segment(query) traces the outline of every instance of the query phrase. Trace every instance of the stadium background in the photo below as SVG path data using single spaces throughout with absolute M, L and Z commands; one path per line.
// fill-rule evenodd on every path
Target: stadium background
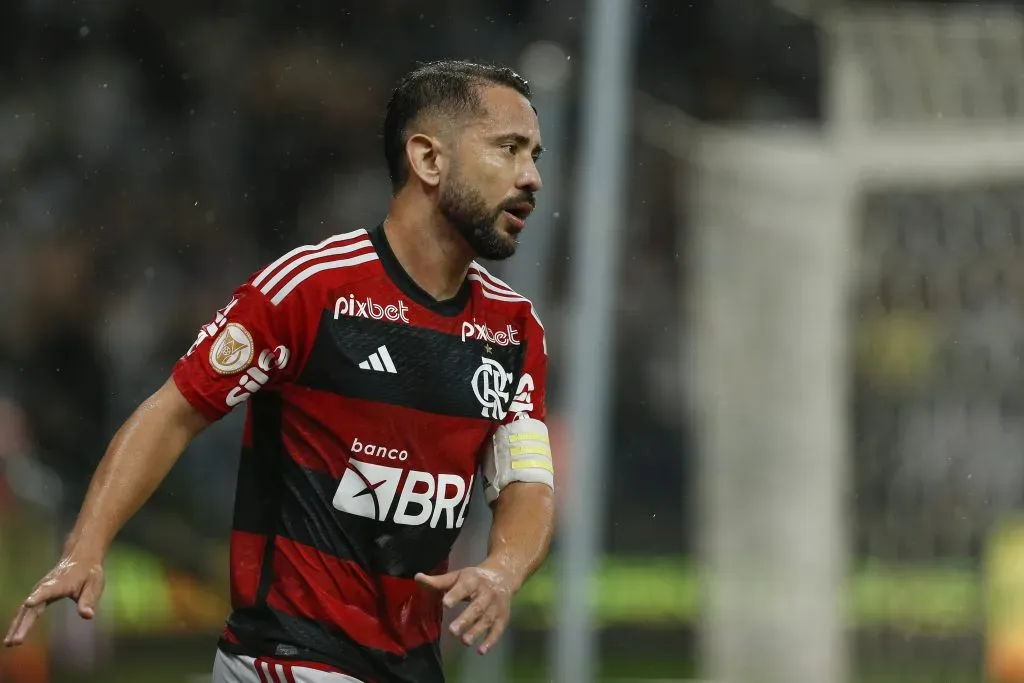
M 852 3 L 805 0 L 637 1 L 630 90 L 626 194 L 613 278 L 614 362 L 591 370 L 611 378 L 606 484 L 591 502 L 603 533 L 594 604 L 602 679 L 696 679 L 703 619 L 699 540 L 708 529 L 732 533 L 701 513 L 700 471 L 717 453 L 698 438 L 706 410 L 693 391 L 700 335 L 695 312 L 720 300 L 699 287 L 742 286 L 742 263 L 776 283 L 782 272 L 805 273 L 804 285 L 845 292 L 839 381 L 811 362 L 790 381 L 831 389 L 843 415 L 832 471 L 844 500 L 842 524 L 792 538 L 781 530 L 750 551 L 750 562 L 774 549 L 792 563 L 801 544 L 835 554 L 847 569 L 841 600 L 851 680 L 972 683 L 1022 665 L 1019 531 L 1013 516 L 1024 498 L 1024 249 L 1024 124 L 1024 24 L 1015 5 L 987 3 Z M 403 0 L 253 3 L 234 1 L 20 0 L 0 4 L 0 614 L 7 615 L 53 561 L 109 436 L 132 408 L 154 388 L 239 281 L 285 249 L 379 221 L 389 192 L 377 134 L 390 86 L 413 62 L 445 57 L 480 58 L 519 65 L 543 91 L 547 194 L 527 236 L 529 256 L 501 271 L 511 284 L 536 298 L 549 335 L 554 426 L 568 452 L 567 359 L 574 350 L 572 279 L 586 227 L 576 223 L 581 129 L 588 5 L 584 0 Z M 238 449 L 239 413 L 203 434 L 121 538 L 108 563 L 108 587 L 97 623 L 85 624 L 55 607 L 29 647 L 0 654 L 2 683 L 201 680 L 226 611 L 227 538 Z M 779 347 L 813 344 L 830 322 L 742 296 L 730 300 L 737 320 L 762 320 L 775 336 L 746 343 L 750 355 L 729 381 L 753 397 L 751 422 L 801 424 L 797 403 L 760 394 L 760 369 L 777 361 Z M 500 660 L 509 680 L 547 680 L 560 591 L 555 560 L 518 598 L 516 627 Z M 880 150 L 860 172 L 869 176 L 846 201 L 799 191 L 816 176 L 785 155 L 842 128 L 850 149 Z M 800 496 L 769 496 L 763 491 L 813 488 L 830 476 L 753 450 L 735 462 L 759 482 L 758 495 L 733 496 L 738 520 L 802 512 Z M 715 198 L 759 216 L 797 231 L 757 254 L 742 233 L 710 268 L 697 247 L 702 230 L 723 222 Z M 818 211 L 846 226 L 823 250 L 846 241 L 841 268 L 818 268 L 801 241 L 821 232 Z M 862 98 L 833 93 L 850 63 L 859 69 Z M 448 645 L 455 680 L 472 680 L 457 645 Z M 465 559 L 479 550 L 470 532 L 458 551 Z M 827 605 L 811 628 L 831 624 Z

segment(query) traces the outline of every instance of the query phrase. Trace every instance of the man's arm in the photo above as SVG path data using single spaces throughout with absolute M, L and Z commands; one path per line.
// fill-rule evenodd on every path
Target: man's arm
M 487 558 L 480 566 L 503 574 L 508 577 L 513 592 L 517 592 L 542 563 L 547 555 L 553 535 L 555 510 L 553 490 L 545 484 L 522 482 L 513 482 L 506 487 L 492 505 L 493 517 Z
M 268 282 L 261 290 L 249 281 L 237 288 L 228 304 L 218 311 L 210 323 L 202 326 L 193 345 L 175 364 L 169 381 L 137 409 L 116 434 L 95 473 L 75 527 L 65 545 L 61 560 L 23 603 L 4 641 L 8 645 L 19 645 L 47 604 L 65 597 L 74 599 L 83 618 L 91 618 L 103 588 L 102 561 L 117 532 L 154 492 L 190 442 L 212 422 L 219 419 L 260 391 L 272 391 L 292 381 L 302 369 L 316 327 L 308 322 L 319 320 L 323 292 L 295 289 L 296 283 L 310 279 L 300 271 L 272 300 L 269 296 L 274 290 Z M 254 276 L 259 280 L 286 263 L 281 260 Z M 286 275 L 294 266 L 281 270 Z
M 500 638 L 509 623 L 512 597 L 545 559 L 552 539 L 554 524 L 554 497 L 552 488 L 548 484 L 528 482 L 514 482 L 504 487 L 492 505 L 493 517 L 487 557 L 480 565 L 450 572 L 439 576 L 416 575 L 416 580 L 423 585 L 445 593 L 443 600 L 445 607 L 450 608 L 462 601 L 470 601 L 468 605 L 450 627 L 453 634 L 461 637 L 465 645 L 471 645 L 486 634 L 486 638 L 477 650 L 484 655 Z
M 524 367 L 502 424 L 497 426 L 481 451 L 480 463 L 485 495 L 492 508 L 493 517 L 487 558 L 479 565 L 437 576 L 416 575 L 419 584 L 444 592 L 444 606 L 450 608 L 463 600 L 470 603 L 449 627 L 467 646 L 485 637 L 477 651 L 484 655 L 499 639 L 509 622 L 512 597 L 545 559 L 551 543 L 554 525 L 554 467 L 546 419 L 547 352 L 543 329 L 531 306 L 523 319 L 527 345 Z
M 63 555 L 55 568 L 39 583 L 20 608 L 4 640 L 5 646 L 21 645 L 35 621 L 49 603 L 67 597 L 76 600 L 80 616 L 91 619 L 104 586 L 102 563 L 108 549 L 117 533 L 155 491 L 186 447 L 210 422 L 184 398 L 173 381 L 169 379 L 157 392 L 139 406 L 114 436 L 93 477 L 75 526 L 65 545 Z

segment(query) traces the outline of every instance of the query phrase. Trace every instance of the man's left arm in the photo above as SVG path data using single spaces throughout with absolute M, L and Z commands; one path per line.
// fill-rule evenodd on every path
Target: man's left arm
M 434 577 L 421 574 L 416 577 L 420 583 L 445 593 L 443 600 L 445 607 L 450 608 L 464 600 L 470 603 L 449 627 L 468 646 L 485 636 L 478 650 L 483 655 L 497 642 L 509 623 L 512 597 L 546 558 L 552 539 L 555 520 L 554 475 L 546 418 L 546 347 L 538 320 L 529 337 L 526 362 L 505 420 L 495 431 L 484 450 L 481 463 L 485 492 L 493 513 L 487 557 L 481 564 Z
M 555 516 L 554 494 L 552 488 L 545 484 L 526 482 L 513 482 L 504 489 L 492 505 L 493 515 L 487 558 L 479 567 L 505 575 L 513 592 L 517 592 L 531 575 L 540 567 L 547 555 L 553 535 Z

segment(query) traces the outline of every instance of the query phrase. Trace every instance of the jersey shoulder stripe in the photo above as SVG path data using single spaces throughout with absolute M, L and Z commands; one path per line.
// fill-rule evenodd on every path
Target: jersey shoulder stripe
M 485 297 L 500 301 L 519 302 L 523 302 L 527 301 L 525 298 L 510 290 L 505 290 L 497 287 L 482 275 L 471 270 L 468 276 L 469 281 L 474 281 L 480 284 L 481 292 Z
M 512 289 L 508 284 L 491 274 L 488 270 L 475 261 L 470 264 L 470 270 L 469 279 L 479 282 L 483 289 L 497 295 L 516 297 L 525 301 L 526 299 Z
M 304 255 L 295 258 L 279 269 L 271 278 L 267 279 L 261 288 L 262 294 L 267 295 L 283 280 L 291 274 L 302 268 L 311 262 L 341 256 L 365 249 L 372 246 L 368 238 L 346 242 L 336 247 L 318 249 Z
M 379 259 L 365 229 L 355 231 L 331 237 L 315 245 L 304 245 L 292 250 L 268 266 L 252 281 L 251 286 L 255 287 L 276 306 L 283 301 L 304 282 L 324 272 L 336 273 L 340 269 L 352 268 Z
M 332 245 L 367 237 L 367 232 L 364 228 L 350 232 L 332 236 L 314 245 L 302 245 L 286 253 L 262 270 L 258 276 L 251 282 L 252 286 L 258 288 L 281 268 L 297 257 L 324 249 Z
M 271 297 L 271 302 L 275 305 L 279 304 L 297 287 L 306 280 L 326 271 L 332 271 L 345 268 L 350 268 L 379 259 L 369 242 L 367 242 L 368 252 L 358 254 L 348 258 L 335 258 L 310 265 L 296 273 L 292 278 Z
M 505 282 L 489 273 L 486 269 L 475 261 L 471 263 L 468 279 L 479 283 L 481 293 L 484 297 L 492 300 L 515 303 L 523 303 L 529 306 L 530 313 L 540 329 L 543 340 L 543 347 L 545 355 L 547 354 L 546 337 L 543 324 L 531 301 L 516 292 Z

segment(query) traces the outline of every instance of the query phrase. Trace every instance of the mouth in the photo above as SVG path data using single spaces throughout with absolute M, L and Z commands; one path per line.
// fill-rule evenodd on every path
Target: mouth
M 533 211 L 535 207 L 530 202 L 521 202 L 505 207 L 504 214 L 508 217 L 510 222 L 516 229 L 521 230 L 525 225 L 526 220 Z

